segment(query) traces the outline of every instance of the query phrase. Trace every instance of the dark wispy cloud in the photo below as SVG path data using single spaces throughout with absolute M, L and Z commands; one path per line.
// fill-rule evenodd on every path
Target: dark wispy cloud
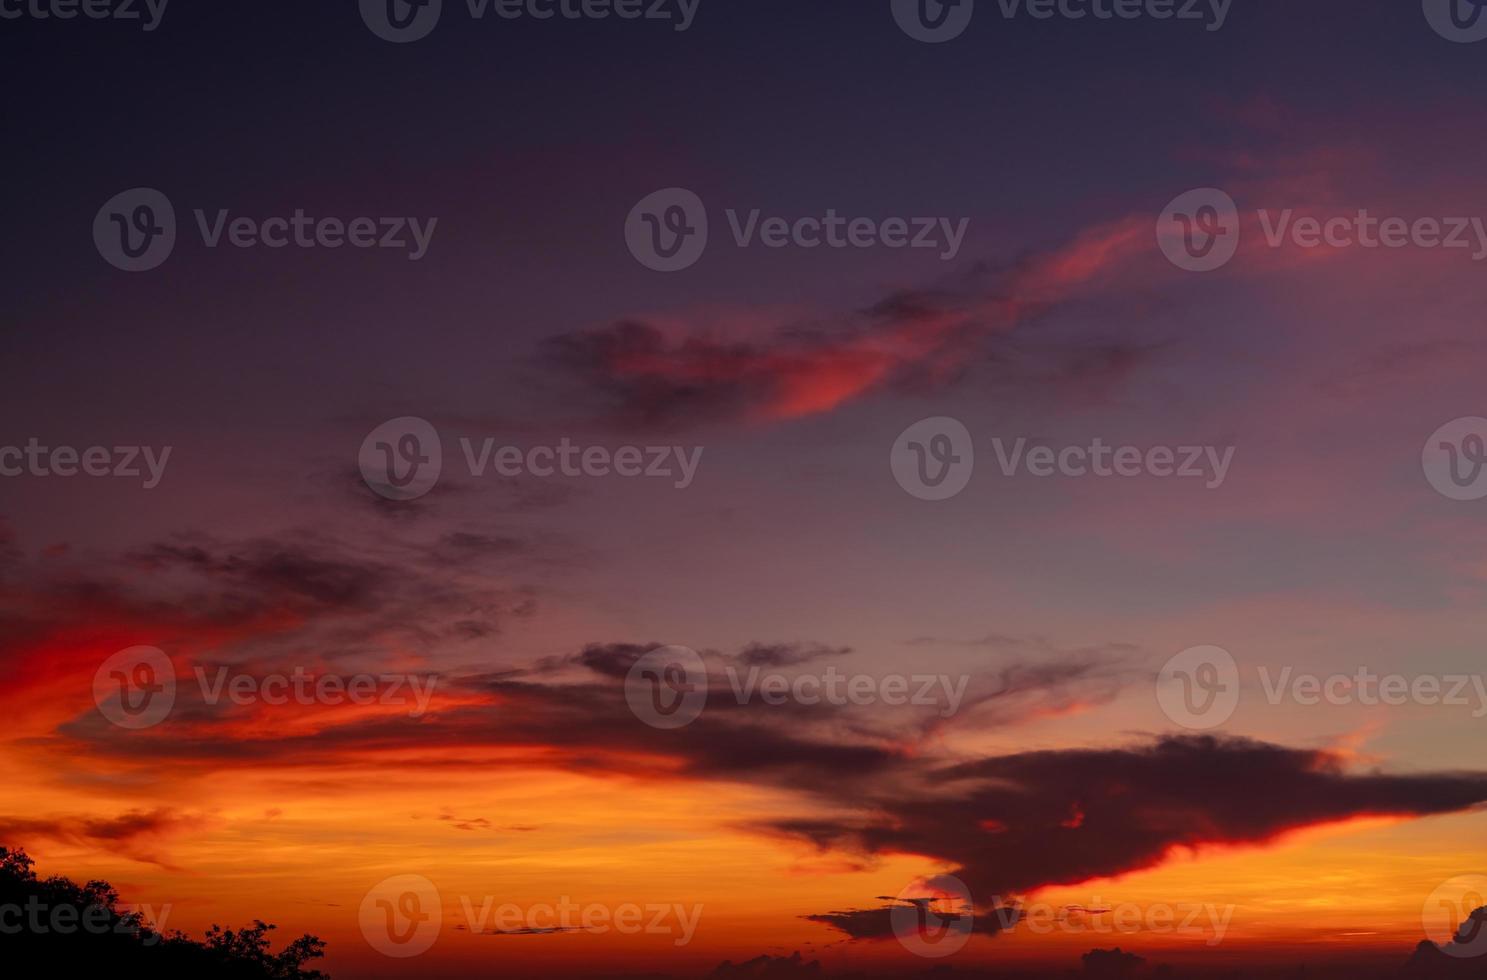
M 133 859 L 174 869 L 172 863 L 163 856 L 162 848 L 170 839 L 204 826 L 207 821 L 203 817 L 182 813 L 168 806 L 146 810 L 131 810 L 112 817 L 103 817 L 68 814 L 31 817 L 0 815 L 0 843 L 14 844 L 47 840 L 76 845 L 87 844 L 123 854 Z
M 613 421 L 626 425 L 664 427 L 712 421 L 776 421 L 824 413 L 881 391 L 934 391 L 959 378 L 971 365 L 985 366 L 993 379 L 1009 385 L 1066 387 L 1086 401 L 1124 380 L 1159 353 L 1162 345 L 1104 338 L 1028 340 L 1013 333 L 1049 313 L 1135 255 L 1149 250 L 1150 219 L 1131 218 L 1087 229 L 1059 248 L 1030 254 L 1006 266 L 977 265 L 955 279 L 931 288 L 898 290 L 860 311 L 811 324 L 760 322 L 742 337 L 669 330 L 637 318 L 553 338 L 544 347 L 544 360 L 602 402 L 597 407 Z
M 1350 771 L 1340 755 L 1240 739 L 1185 735 L 1131 748 L 1048 751 L 994 757 L 924 770 L 916 794 L 876 799 L 855 818 L 782 822 L 776 828 L 820 845 L 871 854 L 908 853 L 934 858 L 967 884 L 979 905 L 1053 885 L 1067 885 L 1156 866 L 1176 850 L 1269 842 L 1293 829 L 1365 816 L 1421 817 L 1467 810 L 1487 803 L 1487 773 L 1392 774 Z

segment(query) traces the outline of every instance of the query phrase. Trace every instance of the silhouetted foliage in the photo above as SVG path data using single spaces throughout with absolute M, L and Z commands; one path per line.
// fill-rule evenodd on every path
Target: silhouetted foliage
M 1133 976 L 1146 962 L 1142 957 L 1122 950 L 1118 947 L 1112 950 L 1098 949 L 1092 950 L 1082 956 L 1083 971 L 1087 976 L 1106 978 L 1119 978 Z
M 179 932 L 163 934 L 151 930 L 137 913 L 120 911 L 118 894 L 107 882 L 94 880 L 82 886 L 64 877 L 37 878 L 32 860 L 24 851 L 0 847 L 0 950 L 11 965 L 17 959 L 61 976 L 102 975 L 103 971 L 123 971 L 125 975 L 147 975 L 158 980 L 217 978 L 224 980 L 330 980 L 324 972 L 305 969 L 307 963 L 323 956 L 325 943 L 307 933 L 276 953 L 272 953 L 267 934 L 276 927 L 260 921 L 236 932 L 214 925 L 200 944 Z

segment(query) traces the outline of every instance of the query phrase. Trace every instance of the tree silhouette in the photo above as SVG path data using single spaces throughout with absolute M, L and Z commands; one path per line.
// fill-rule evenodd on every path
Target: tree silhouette
M 21 849 L 0 848 L 0 963 L 41 965 L 64 975 L 83 975 L 83 971 L 121 970 L 162 980 L 209 977 L 227 980 L 330 980 L 326 974 L 305 966 L 324 955 L 325 943 L 312 935 L 305 934 L 274 954 L 267 935 L 275 926 L 261 921 L 235 932 L 214 924 L 201 944 L 177 931 L 165 935 L 152 930 L 137 913 L 120 911 L 118 892 L 105 881 L 91 880 L 82 886 L 64 877 L 37 878 L 33 860 Z

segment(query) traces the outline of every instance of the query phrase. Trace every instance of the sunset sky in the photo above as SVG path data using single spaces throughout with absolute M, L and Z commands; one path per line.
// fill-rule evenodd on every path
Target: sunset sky
M 161 477 L 0 476 L 0 846 L 25 847 L 41 873 L 103 879 L 190 935 L 259 918 L 328 940 L 327 972 L 344 978 L 705 976 L 722 962 L 799 954 L 831 975 L 1077 969 L 1084 952 L 1116 946 L 1177 967 L 1400 965 L 1433 932 L 1421 912 L 1487 883 L 1486 501 L 1450 500 L 1422 473 L 1422 452 L 1452 420 L 1487 415 L 1487 205 L 1479 92 L 1487 46 L 1443 39 L 1415 0 L 1235 0 L 1224 22 L 1007 17 L 989 0 L 956 39 L 924 44 L 899 28 L 888 0 L 700 0 L 693 22 L 475 18 L 455 0 L 427 39 L 391 44 L 369 30 L 354 2 L 176 2 L 150 32 L 123 21 L 0 19 L 0 71 L 8 90 L 0 447 L 171 447 Z M 427 250 L 206 247 L 194 213 L 438 218 Z M 726 214 L 943 219 L 966 230 L 953 260 L 936 249 L 738 246 Z M 1207 447 L 1232 454 L 1223 480 L 1003 474 L 998 451 L 1018 441 L 1045 446 Z M 692 479 L 472 474 L 462 446 L 668 447 L 697 465 Z M 954 712 L 944 704 L 737 703 L 728 681 L 752 669 L 789 677 L 934 677 L 965 685 Z M 410 675 L 432 686 L 426 706 L 211 700 L 196 677 Z M 90 230 L 105 201 L 141 186 L 166 194 L 180 226 L 174 253 L 156 270 L 124 273 L 101 257 Z M 1266 241 L 1275 217 L 1350 217 L 1465 219 L 1471 247 L 1314 247 Z M 707 204 L 710 244 L 690 269 L 657 273 L 627 249 L 626 218 L 647 194 L 685 187 Z M 1220 188 L 1238 204 L 1240 247 L 1220 270 L 1190 273 L 1164 258 L 1158 217 L 1181 193 Z M 926 418 L 957 419 L 974 438 L 975 476 L 950 500 L 919 500 L 894 478 L 894 441 Z M 693 649 L 706 667 L 708 707 L 683 729 L 654 728 L 627 703 L 637 659 L 660 644 Z M 385 957 L 368 941 L 359 908 L 378 884 L 407 875 L 431 881 L 442 905 L 437 941 L 419 957 Z M 363 477 L 367 435 L 405 416 L 427 420 L 443 445 L 439 483 L 415 500 L 388 499 Z M 1185 728 L 1162 707 L 1158 677 L 1182 650 L 1225 650 L 1239 667 L 1238 707 L 1220 725 Z M 157 725 L 129 730 L 95 699 L 95 676 L 112 655 L 140 645 L 161 650 L 176 678 L 175 707 Z M 1462 704 L 1316 704 L 1266 691 L 1277 676 L 1357 674 L 1466 679 Z M 943 962 L 914 955 L 884 924 L 942 875 L 966 885 L 976 934 Z M 465 908 L 553 905 L 654 908 L 668 931 L 480 929 Z M 1098 909 L 1201 911 L 1188 928 L 1104 929 Z M 996 909 L 1014 900 L 1058 918 L 998 931 Z

